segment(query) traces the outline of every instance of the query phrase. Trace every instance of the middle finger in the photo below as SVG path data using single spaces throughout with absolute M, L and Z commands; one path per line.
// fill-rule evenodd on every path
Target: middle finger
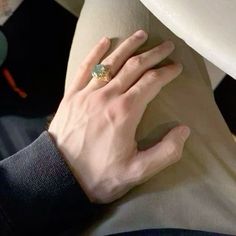
M 115 75 L 127 60 L 127 59 L 133 55 L 142 44 L 146 41 L 148 36 L 146 32 L 142 30 L 138 30 L 132 35 L 119 45 L 119 47 L 112 52 L 108 57 L 103 60 L 101 64 L 107 65 L 109 66 L 111 71 L 110 71 L 112 76 L 116 76 Z
M 167 41 L 148 51 L 130 58 L 124 65 L 119 72 L 115 77 L 110 83 L 109 85 L 110 89 L 114 89 L 119 93 L 123 93 L 127 91 L 146 71 L 152 68 L 163 60 L 171 54 L 175 48 L 175 44 L 171 41 Z

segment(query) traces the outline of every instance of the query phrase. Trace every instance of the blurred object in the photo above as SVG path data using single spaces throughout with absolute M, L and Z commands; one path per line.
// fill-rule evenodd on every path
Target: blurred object
M 7 56 L 8 47 L 8 43 L 6 38 L 4 34 L 2 34 L 4 33 L 0 31 L 0 66 L 2 65 L 5 60 Z
M 214 91 L 215 99 L 218 106 L 228 126 L 232 133 L 236 135 L 236 105 L 235 107 L 236 101 L 236 82 L 234 79 L 227 75 Z
M 1 31 L 5 34 L 8 41 L 8 52 L 6 60 L 0 69 L 7 68 L 15 81 L 10 85 L 17 85 L 17 89 L 11 87 L 2 73 L 0 75 L 0 116 L 13 114 L 33 117 L 40 116 L 45 116 L 52 113 L 56 110 L 63 95 L 65 78 L 69 53 L 72 40 L 77 20 L 78 19 L 53 0 L 41 1 L 24 0 L 23 2 L 15 12 L 1 28 Z M 27 93 L 27 98 L 24 99 L 18 94 L 25 95 L 19 88 L 24 89 L 23 92 Z
M 13 77 L 10 72 L 7 68 L 3 68 L 2 72 L 7 82 L 11 89 L 15 92 L 22 98 L 26 98 L 27 96 L 27 95 L 24 90 L 18 87 L 17 86 Z
M 235 79 L 236 79 L 236 68 L 235 64 L 236 46 L 236 28 L 234 25 L 236 21 L 236 1 L 230 0 L 214 0 L 210 1 L 202 0 L 145 0 L 140 1 L 166 26 L 174 33 L 205 58 Z

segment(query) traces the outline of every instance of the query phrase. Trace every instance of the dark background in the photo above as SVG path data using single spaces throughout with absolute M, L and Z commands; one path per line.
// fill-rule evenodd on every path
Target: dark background
M 77 20 L 77 18 L 72 15 L 58 4 L 52 0 L 42 1 L 25 0 L 10 18 L 1 29 L 6 36 L 9 44 L 9 49 L 7 58 L 3 66 L 9 69 L 19 87 L 25 90 L 28 95 L 26 99 L 20 97 L 10 89 L 2 75 L 2 68 L 0 75 L 0 115 L 14 114 L 32 117 L 47 115 L 55 111 L 61 98 L 62 98 L 68 58 L 71 44 Z

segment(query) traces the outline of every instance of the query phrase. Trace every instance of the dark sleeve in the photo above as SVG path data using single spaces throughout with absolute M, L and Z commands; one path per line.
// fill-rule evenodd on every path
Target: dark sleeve
M 99 206 L 91 203 L 78 184 L 71 173 L 46 130 L 37 140 L 27 147 L 14 155 L 0 162 L 0 235 L 23 234 L 25 235 L 29 234 L 34 235 L 42 233 L 60 232 L 75 224 L 79 227 L 86 224 L 87 220 L 99 210 Z

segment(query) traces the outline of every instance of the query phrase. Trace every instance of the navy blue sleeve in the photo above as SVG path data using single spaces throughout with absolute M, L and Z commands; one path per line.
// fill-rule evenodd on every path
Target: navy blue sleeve
M 14 155 L 0 162 L 0 235 L 21 234 L 25 235 L 29 234 L 33 235 L 40 234 L 61 232 L 74 224 L 79 228 L 88 223 L 88 220 L 98 211 L 101 206 L 92 204 L 82 190 L 71 173 L 56 147 L 48 132 L 45 131 L 37 140 L 27 147 Z

